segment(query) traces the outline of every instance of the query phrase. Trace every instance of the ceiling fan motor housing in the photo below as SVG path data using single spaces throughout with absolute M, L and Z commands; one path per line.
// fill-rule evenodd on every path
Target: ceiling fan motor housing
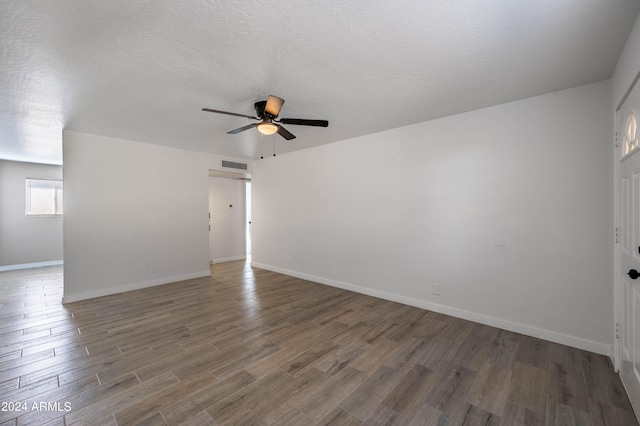
M 259 101 L 254 104 L 254 107 L 256 111 L 257 116 L 262 119 L 268 116 L 270 118 L 276 118 L 274 117 L 269 116 L 271 115 L 265 113 L 265 111 L 266 101 Z

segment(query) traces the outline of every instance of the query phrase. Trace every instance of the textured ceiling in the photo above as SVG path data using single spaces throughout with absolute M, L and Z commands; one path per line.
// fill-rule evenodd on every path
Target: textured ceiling
M 62 128 L 242 158 L 259 158 L 261 151 L 283 153 L 609 78 L 640 8 L 638 0 L 508 0 L 348 1 L 326 0 L 293 1 L 151 0 L 0 0 L 1 61 L 0 88 L 0 158 L 60 164 Z M 262 139 L 255 129 L 231 136 L 225 132 L 252 122 L 247 119 L 201 112 L 203 106 L 253 115 L 253 103 L 272 93 L 286 100 L 281 117 L 328 119 L 329 128 L 286 126 L 299 137 L 291 142 L 273 135 Z

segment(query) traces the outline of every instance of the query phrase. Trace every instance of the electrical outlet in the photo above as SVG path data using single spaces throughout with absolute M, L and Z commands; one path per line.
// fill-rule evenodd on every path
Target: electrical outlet
M 433 283 L 432 286 L 432 293 L 433 295 L 440 296 L 441 294 L 441 285 L 437 283 Z
M 156 272 L 156 267 L 154 266 L 150 266 L 150 273 L 153 274 Z

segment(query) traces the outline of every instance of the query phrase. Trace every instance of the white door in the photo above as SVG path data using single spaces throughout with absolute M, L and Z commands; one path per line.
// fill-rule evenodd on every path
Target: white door
M 212 228 L 213 217 L 215 208 L 214 201 L 214 190 L 213 185 L 215 184 L 213 180 L 209 178 L 209 254 L 209 259 L 211 264 L 214 258 L 214 250 L 215 252 L 214 246 L 215 242 L 214 235 Z
M 252 250 L 252 245 L 251 226 L 252 218 L 251 213 L 252 209 L 251 202 L 252 197 L 251 192 L 251 181 L 245 181 L 245 204 L 246 212 L 245 216 L 246 228 L 245 232 L 246 246 L 246 253 L 248 257 L 251 256 Z
M 640 151 L 638 143 L 638 127 L 640 116 L 640 83 L 632 91 L 616 113 L 616 125 L 617 139 L 620 145 L 620 175 L 618 204 L 619 241 L 620 277 L 616 292 L 618 321 L 617 334 L 617 352 L 620 374 L 636 412 L 640 414 Z

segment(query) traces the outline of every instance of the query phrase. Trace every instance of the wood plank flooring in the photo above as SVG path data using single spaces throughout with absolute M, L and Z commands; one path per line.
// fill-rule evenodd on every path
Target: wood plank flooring
M 410 425 L 638 425 L 624 390 L 606 357 L 475 323 L 262 270 L 240 261 L 211 266 L 213 276 L 69 304 L 61 305 L 62 268 L 55 267 L 0 273 L 0 425 Z

